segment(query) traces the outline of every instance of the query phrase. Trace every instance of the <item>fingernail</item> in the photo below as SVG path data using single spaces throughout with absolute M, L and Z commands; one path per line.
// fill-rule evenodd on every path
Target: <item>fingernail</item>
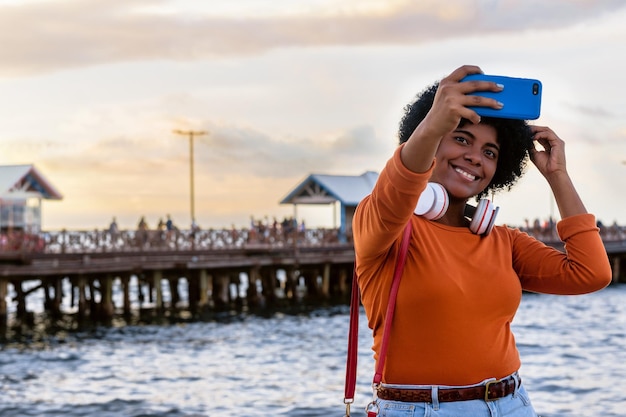
M 503 89 L 504 89 L 504 85 L 500 83 L 498 83 L 496 84 L 498 88 Z
M 504 104 L 503 103 L 498 101 L 497 104 L 498 108 L 503 108 Z

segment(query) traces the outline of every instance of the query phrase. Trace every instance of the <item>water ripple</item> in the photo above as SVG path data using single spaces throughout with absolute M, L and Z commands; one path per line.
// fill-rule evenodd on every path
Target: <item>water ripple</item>
M 31 344 L 0 346 L 0 417 L 31 416 L 199 417 L 264 416 L 314 417 L 342 414 L 348 318 L 346 306 L 298 315 L 276 314 L 270 317 L 236 315 L 223 322 L 205 322 L 104 328 L 67 334 L 63 337 Z M 619 285 L 589 296 L 563 297 L 525 294 L 522 306 L 513 326 L 522 356 L 522 375 L 536 408 L 545 417 L 625 416 L 626 392 L 621 384 L 626 378 L 626 286 Z M 363 316 L 360 324 L 358 386 L 353 415 L 364 416 L 362 409 L 369 400 L 373 363 L 369 330 Z

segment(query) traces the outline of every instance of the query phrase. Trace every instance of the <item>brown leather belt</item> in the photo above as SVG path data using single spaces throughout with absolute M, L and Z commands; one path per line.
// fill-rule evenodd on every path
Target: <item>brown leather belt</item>
M 440 388 L 438 391 L 438 401 L 442 402 L 463 401 L 481 399 L 487 401 L 492 401 L 506 396 L 515 392 L 516 382 L 514 376 L 510 376 L 504 379 L 496 381 L 489 381 L 484 385 L 462 388 Z M 405 389 L 380 386 L 377 391 L 377 395 L 379 399 L 406 402 L 432 402 L 432 389 Z M 518 377 L 519 385 L 522 379 Z

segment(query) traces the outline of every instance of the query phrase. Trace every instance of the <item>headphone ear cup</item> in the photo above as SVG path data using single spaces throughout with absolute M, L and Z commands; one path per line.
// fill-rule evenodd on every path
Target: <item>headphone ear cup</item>
M 491 221 L 490 221 L 486 231 L 485 231 L 484 235 L 488 235 L 494 227 L 496 218 L 500 208 L 497 206 L 495 206 L 494 210 L 491 217 Z
M 486 199 L 481 199 L 472 217 L 469 228 L 473 233 L 481 235 L 487 235 L 492 229 L 495 223 L 495 219 L 500 207 L 495 207 L 491 201 Z
M 423 216 L 430 220 L 436 220 L 442 217 L 448 209 L 449 203 L 449 198 L 447 192 L 441 184 L 430 182 L 420 196 L 416 207 L 414 211 L 415 214 Z

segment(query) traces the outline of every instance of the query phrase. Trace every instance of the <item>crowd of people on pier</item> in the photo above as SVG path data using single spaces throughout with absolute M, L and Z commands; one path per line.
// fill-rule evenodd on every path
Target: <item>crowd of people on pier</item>
M 285 216 L 281 221 L 276 217 L 265 216 L 261 217 L 250 216 L 248 227 L 237 227 L 233 224 L 230 228 L 219 229 L 213 228 L 202 229 L 194 222 L 191 229 L 180 229 L 174 223 L 169 213 L 164 221 L 160 218 L 155 229 L 149 229 L 145 216 L 141 216 L 134 234 L 137 245 L 145 245 L 156 246 L 170 243 L 178 239 L 195 240 L 215 240 L 217 247 L 252 245 L 286 245 L 295 243 L 310 245 L 334 243 L 341 241 L 352 243 L 351 227 L 347 227 L 342 240 L 340 232 L 337 228 L 308 228 L 304 219 L 299 220 L 292 216 Z M 559 240 L 556 230 L 556 221 L 550 217 L 543 220 L 536 218 L 532 221 L 525 219 L 522 225 L 512 225 L 544 242 L 554 242 Z M 597 224 L 604 241 L 617 241 L 626 239 L 626 227 L 614 222 L 608 227 L 598 220 Z M 116 236 L 119 232 L 115 217 L 108 230 L 110 236 Z
M 526 218 L 523 225 L 519 227 L 519 229 L 540 240 L 548 242 L 558 241 L 559 239 L 556 229 L 556 221 L 550 217 L 542 221 L 536 217 L 532 223 Z M 600 235 L 604 241 L 618 241 L 626 239 L 626 227 L 619 225 L 615 220 L 611 225 L 607 226 L 600 219 L 596 223 L 600 231 Z
M 288 245 L 296 243 L 306 245 L 319 245 L 343 241 L 352 243 L 351 228 L 347 227 L 342 240 L 337 228 L 307 228 L 304 218 L 299 220 L 292 216 L 286 216 L 281 220 L 275 217 L 264 216 L 260 217 L 250 216 L 248 227 L 212 228 L 201 229 L 194 221 L 189 228 L 181 228 L 177 226 L 171 216 L 167 215 L 158 219 L 155 227 L 151 229 L 145 216 L 141 216 L 135 230 L 122 230 L 118 225 L 116 217 L 112 218 L 108 228 L 101 230 L 77 232 L 91 237 L 79 240 L 106 242 L 114 246 L 145 247 L 176 247 L 182 241 L 203 243 L 197 247 L 240 247 L 246 245 Z M 15 251 L 42 252 L 61 235 L 71 233 L 66 231 L 54 232 L 42 232 L 37 235 L 14 229 L 0 231 L 0 251 L 10 252 Z M 536 218 L 532 221 L 525 219 L 522 225 L 511 225 L 545 242 L 554 242 L 559 240 L 556 231 L 556 221 L 551 218 L 543 219 Z M 626 227 L 615 222 L 607 226 L 599 219 L 597 225 L 604 241 L 617 241 L 626 240 Z
M 168 213 L 165 221 L 160 217 L 155 228 L 151 229 L 145 216 L 141 216 L 135 230 L 120 230 L 114 216 L 103 238 L 113 243 L 118 242 L 127 245 L 132 245 L 145 248 L 150 247 L 168 247 L 177 246 L 182 241 L 198 243 L 197 247 L 240 247 L 244 245 L 291 245 L 295 243 L 309 245 L 338 242 L 339 238 L 337 229 L 320 228 L 308 229 L 304 220 L 297 221 L 294 216 L 286 216 L 281 220 L 274 216 L 270 221 L 269 215 L 259 218 L 251 215 L 248 227 L 237 227 L 233 224 L 230 228 L 217 229 L 213 228 L 201 229 L 194 220 L 190 229 L 181 229 L 174 222 L 172 218 Z
M 298 222 L 296 218 L 292 217 L 284 217 L 280 223 L 275 216 L 271 222 L 268 216 L 258 219 L 250 215 L 250 225 L 248 231 L 248 242 L 269 243 L 279 241 L 283 241 L 292 238 L 294 234 L 304 236 L 306 231 L 305 219 Z

